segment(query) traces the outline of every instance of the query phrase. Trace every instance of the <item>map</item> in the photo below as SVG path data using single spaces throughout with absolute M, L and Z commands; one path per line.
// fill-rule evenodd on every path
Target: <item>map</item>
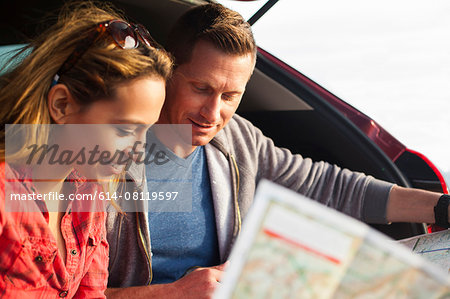
M 418 236 L 398 241 L 409 248 L 415 253 L 422 256 L 422 257 L 436 265 L 437 265 L 449 273 L 450 273 L 450 230 L 446 230 L 442 231 Z
M 258 189 L 254 204 L 247 217 L 241 234 L 233 249 L 230 260 L 230 264 L 215 298 L 343 298 L 409 298 L 427 299 L 440 298 L 450 298 L 450 276 L 444 271 L 411 251 L 420 252 L 424 255 L 433 250 L 445 252 L 442 245 L 449 241 L 448 233 L 430 238 L 408 240 L 413 246 L 408 249 L 362 223 L 272 183 L 264 182 Z M 443 255 L 434 253 L 435 257 Z
M 401 252 L 389 247 L 384 248 L 379 245 L 382 240 L 377 237 L 373 239 L 369 237 L 362 245 L 358 251 L 341 282 L 339 287 L 332 298 L 430 298 L 444 298 L 444 294 L 450 295 L 449 289 L 438 280 L 434 278 L 433 272 L 429 273 L 420 269 L 420 266 L 413 266 L 416 262 L 400 256 Z
M 337 285 L 342 274 L 346 258 L 346 255 L 357 249 L 361 239 L 353 238 L 345 233 L 323 225 L 308 227 L 312 222 L 304 219 L 294 212 L 272 203 L 265 218 L 263 228 L 256 237 L 239 281 L 236 292 L 243 297 L 254 296 L 260 298 L 292 298 L 292 296 L 300 298 L 324 298 L 328 297 L 333 288 L 323 288 L 322 285 Z M 326 239 L 314 238 L 315 234 L 326 229 L 330 237 Z M 347 241 L 340 249 L 333 246 L 338 239 Z M 301 226 L 307 233 L 298 238 L 296 231 Z M 259 283 L 268 278 L 266 273 L 270 273 L 271 283 Z M 298 228 L 290 233 L 282 228 Z M 276 222 L 282 214 L 284 223 Z M 324 247 L 332 250 L 320 250 Z

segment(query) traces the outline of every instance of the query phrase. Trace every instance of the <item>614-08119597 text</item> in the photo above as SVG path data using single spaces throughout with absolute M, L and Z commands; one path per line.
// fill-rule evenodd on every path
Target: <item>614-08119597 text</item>
M 122 193 L 114 192 L 100 192 L 98 195 L 98 199 L 103 200 L 116 200 L 120 199 L 131 200 L 142 200 L 155 201 L 159 200 L 160 201 L 164 201 L 175 200 L 177 197 L 179 192 L 175 191 L 172 192 L 168 191 L 167 192 L 163 191 L 155 191 L 151 192 L 126 192 Z

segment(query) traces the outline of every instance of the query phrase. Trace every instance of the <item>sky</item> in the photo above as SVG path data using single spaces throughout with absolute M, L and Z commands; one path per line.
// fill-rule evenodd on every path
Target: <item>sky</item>
M 380 0 L 376 1 L 344 0 L 337 1 L 333 0 L 279 0 L 272 9 L 252 27 L 258 45 L 306 75 L 336 95 L 372 118 L 409 148 L 420 152 L 429 158 L 441 171 L 450 184 L 450 17 L 450 1 L 444 0 L 423 1 L 413 0 Z M 238 11 L 247 19 L 267 1 L 263 0 L 251 2 L 222 0 L 221 3 Z

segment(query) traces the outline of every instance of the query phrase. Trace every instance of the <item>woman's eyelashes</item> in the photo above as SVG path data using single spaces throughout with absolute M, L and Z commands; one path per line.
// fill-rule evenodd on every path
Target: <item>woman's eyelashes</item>
M 115 127 L 117 132 L 117 135 L 121 137 L 132 136 L 136 134 L 136 128 L 127 126 L 120 125 L 116 125 Z

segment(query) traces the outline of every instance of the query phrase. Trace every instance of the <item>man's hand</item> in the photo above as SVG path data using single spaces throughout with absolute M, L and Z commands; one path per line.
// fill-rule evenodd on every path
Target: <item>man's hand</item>
M 194 270 L 182 278 L 174 282 L 173 285 L 179 292 L 178 298 L 211 298 L 215 290 L 220 284 L 220 280 L 222 276 L 227 263 L 225 263 L 220 265 L 212 267 L 202 268 L 198 268 Z
M 208 298 L 212 298 L 214 291 L 218 287 L 225 268 L 229 262 L 217 266 L 201 268 L 196 269 L 175 282 L 167 284 L 159 284 L 147 286 L 124 288 L 109 288 L 105 293 L 108 298 L 116 298 L 133 297 L 133 299 L 146 298 L 165 298 L 170 299 L 187 298 L 185 299 L 194 298 L 199 299 Z

